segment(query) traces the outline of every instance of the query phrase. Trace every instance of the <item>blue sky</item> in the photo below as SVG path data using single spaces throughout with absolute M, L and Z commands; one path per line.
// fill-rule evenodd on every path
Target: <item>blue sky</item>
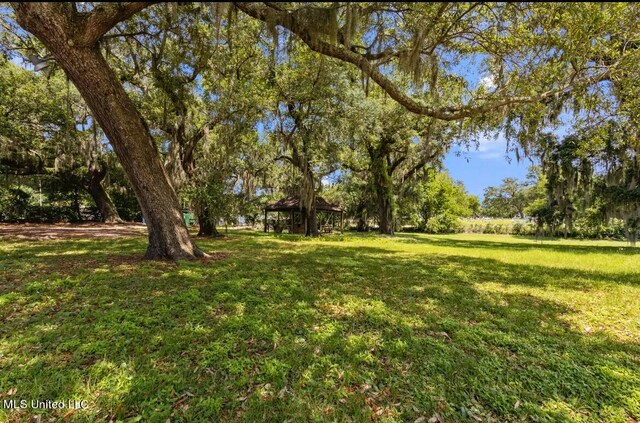
M 445 157 L 443 164 L 453 179 L 462 181 L 468 193 L 478 196 L 482 200 L 485 187 L 499 185 L 504 178 L 510 177 L 522 180 L 526 179 L 529 167 L 534 164 L 530 158 L 521 158 L 518 163 L 513 152 L 507 152 L 507 143 L 503 134 L 479 137 L 477 150 L 473 145 L 467 150 L 455 145 Z M 547 127 L 548 131 L 561 138 L 572 132 L 572 115 L 566 111 L 560 115 L 558 124 L 554 127 Z
M 506 153 L 506 140 L 502 135 L 495 139 L 490 136 L 481 138 L 477 150 L 473 146 L 468 152 L 456 146 L 446 155 L 444 162 L 445 167 L 453 179 L 462 181 L 467 191 L 471 194 L 476 195 L 482 200 L 484 189 L 488 186 L 498 186 L 504 178 L 511 177 L 524 180 L 531 164 L 529 159 L 521 159 L 518 163 L 513 153 Z
M 512 152 L 507 152 L 507 143 L 504 135 L 488 135 L 479 137 L 477 150 L 472 142 L 469 150 L 454 145 L 450 152 L 446 155 L 443 163 L 446 169 L 454 180 L 462 181 L 468 193 L 478 196 L 482 201 L 484 189 L 489 186 L 498 186 L 504 178 L 509 177 L 524 180 L 532 163 L 528 158 L 521 159 L 519 163 Z M 473 88 L 479 84 L 486 85 L 489 89 L 493 88 L 491 76 L 487 73 L 483 72 L 481 62 L 482 56 L 478 54 L 478 57 L 465 59 L 451 69 L 454 73 L 462 75 Z

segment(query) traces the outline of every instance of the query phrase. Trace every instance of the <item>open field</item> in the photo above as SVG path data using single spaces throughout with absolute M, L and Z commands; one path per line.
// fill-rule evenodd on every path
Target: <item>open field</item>
M 311 240 L 293 236 L 237 231 L 225 239 L 199 240 L 202 249 L 218 253 L 212 261 L 174 262 L 142 262 L 146 238 L 136 235 L 112 239 L 29 240 L 10 238 L 0 239 L 0 400 L 88 400 L 86 410 L 0 410 L 0 421 L 30 421 L 35 414 L 56 421 L 64 416 L 71 421 L 205 421 L 209 420 L 266 421 L 580 421 L 634 422 L 640 420 L 640 249 L 631 249 L 621 242 L 589 241 L 546 241 L 541 244 L 530 239 L 496 235 L 433 236 L 403 233 L 394 238 L 348 235 Z

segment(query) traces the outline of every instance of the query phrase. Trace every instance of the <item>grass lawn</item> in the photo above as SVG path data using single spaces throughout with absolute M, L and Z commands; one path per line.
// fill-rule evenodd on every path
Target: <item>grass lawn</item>
M 495 235 L 432 236 L 406 233 L 389 239 L 375 236 L 329 236 L 318 240 L 233 231 L 228 239 L 199 241 L 204 250 L 229 254 L 225 259 L 203 262 L 140 262 L 147 241 L 143 238 L 48 241 L 0 241 L 0 399 L 88 400 L 86 410 L 0 410 L 0 421 L 32 421 L 33 415 L 57 421 L 64 416 L 71 421 L 293 421 L 578 421 L 637 422 L 640 418 L 640 249 L 633 250 L 621 242 L 547 241 L 540 245 L 530 239 Z

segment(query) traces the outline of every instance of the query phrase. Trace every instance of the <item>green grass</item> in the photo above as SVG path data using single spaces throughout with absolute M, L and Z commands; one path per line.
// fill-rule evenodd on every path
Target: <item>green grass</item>
M 525 219 L 509 218 L 490 218 L 486 220 L 484 219 L 462 218 L 459 219 L 464 223 L 470 223 L 485 224 L 489 223 L 492 224 L 513 225 L 514 221 L 521 221 Z
M 202 262 L 139 262 L 145 239 L 28 242 L 3 240 L 0 249 L 0 399 L 87 399 L 90 408 L 66 415 L 70 421 L 295 421 L 410 421 L 439 417 L 444 421 L 586 421 L 633 422 L 640 419 L 640 252 L 615 242 L 545 241 L 494 235 L 433 236 L 406 234 L 391 238 L 372 236 L 330 236 L 317 240 L 234 231 L 228 240 L 200 240 L 203 249 L 229 254 L 225 260 Z M 0 410 L 0 421 L 29 421 L 36 413 L 56 421 L 68 410 Z

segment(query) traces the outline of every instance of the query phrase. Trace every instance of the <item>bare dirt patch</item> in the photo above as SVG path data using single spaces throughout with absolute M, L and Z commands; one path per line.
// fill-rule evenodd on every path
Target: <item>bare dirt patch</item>
M 107 224 L 101 223 L 65 224 L 30 224 L 0 224 L 0 238 L 9 238 L 40 241 L 45 240 L 70 239 L 102 239 L 143 236 L 147 234 L 147 230 L 145 225 L 141 223 Z

